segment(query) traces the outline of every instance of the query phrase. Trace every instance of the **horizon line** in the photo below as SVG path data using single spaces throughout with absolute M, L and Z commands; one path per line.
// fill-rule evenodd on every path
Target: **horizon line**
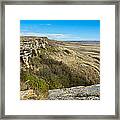
M 100 40 L 96 39 L 97 40 L 93 39 L 94 40 L 90 39 L 88 39 L 84 40 L 86 39 L 76 40 L 63 40 L 51 39 L 49 37 L 45 36 L 38 36 L 32 35 L 34 36 L 28 35 L 20 35 L 20 37 L 46 37 L 50 40 L 63 41 L 72 41 L 70 42 L 75 41 L 75 42 L 80 41 L 86 41 L 90 42 L 88 41 L 96 42 L 100 42 Z

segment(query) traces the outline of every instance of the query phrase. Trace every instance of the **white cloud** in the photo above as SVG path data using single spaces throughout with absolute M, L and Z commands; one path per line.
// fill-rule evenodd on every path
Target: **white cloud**
M 58 38 L 62 38 L 66 36 L 65 34 L 45 34 L 49 37 Z
M 54 34 L 46 33 L 45 34 L 36 32 L 37 33 L 29 32 L 21 32 L 21 34 L 19 35 L 24 36 L 34 36 L 47 37 L 50 39 L 59 40 L 80 40 L 80 36 L 76 36 L 71 34 L 65 34 L 59 33 L 55 34 L 54 32 Z
M 52 24 L 45 24 L 49 26 L 50 25 Z
M 35 36 L 45 36 L 54 38 L 58 37 L 59 38 L 63 38 L 67 36 L 64 34 L 51 34 L 47 33 L 45 34 L 41 33 L 37 33 L 36 31 L 36 33 L 30 32 L 21 32 L 21 35 L 26 36 L 32 35 Z
M 40 24 L 38 25 L 46 26 L 50 26 L 52 24 Z

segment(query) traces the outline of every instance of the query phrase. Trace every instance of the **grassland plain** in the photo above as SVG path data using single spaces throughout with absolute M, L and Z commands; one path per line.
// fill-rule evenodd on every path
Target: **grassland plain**
M 23 100 L 33 99 L 37 100 L 52 99 L 57 99 L 58 97 L 51 98 L 50 96 L 59 96 L 57 91 L 61 90 L 62 91 L 71 91 L 68 89 L 74 90 L 79 89 L 77 88 L 81 89 L 76 92 L 78 93 L 72 92 L 72 94 L 75 93 L 72 98 L 73 99 L 80 98 L 82 93 L 80 92 L 84 86 L 84 92 L 85 94 L 83 95 L 84 99 L 92 99 L 94 98 L 89 96 L 91 96 L 98 97 L 94 99 L 99 99 L 100 93 L 99 95 L 100 90 L 99 87 L 101 86 L 96 86 L 96 84 L 100 84 L 100 46 L 99 42 L 70 42 L 50 40 L 46 37 L 21 36 L 20 39 L 20 92 L 20 99 Z M 62 96 L 58 99 L 63 99 L 62 97 L 64 96 L 64 92 L 62 92 Z M 92 87 L 93 92 L 88 92 L 91 87 Z M 69 101 L 70 97 L 68 94 L 67 98 Z M 96 94 L 91 94 L 94 92 Z M 54 93 L 55 95 L 52 94 Z

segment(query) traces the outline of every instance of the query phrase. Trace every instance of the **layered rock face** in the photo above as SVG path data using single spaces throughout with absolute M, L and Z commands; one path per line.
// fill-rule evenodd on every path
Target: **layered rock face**
M 33 57 L 33 55 L 37 56 L 39 54 L 36 52 L 42 48 L 45 49 L 45 48 L 48 43 L 47 40 L 49 39 L 46 37 L 38 37 L 40 38 L 36 37 L 21 37 L 20 40 L 20 59 L 22 63 L 23 61 L 23 63 L 27 69 L 28 68 L 30 67 L 29 62 L 29 58 Z
M 88 86 L 101 83 L 100 82 L 100 72 L 99 68 L 100 64 L 100 56 L 99 43 L 91 43 L 69 42 L 64 42 L 52 40 L 50 40 L 46 37 L 21 36 L 20 39 L 20 90 L 22 91 L 21 95 L 25 96 L 24 95 L 23 93 L 27 94 L 28 97 L 29 95 L 29 90 L 33 90 L 32 97 L 29 97 L 29 99 L 52 99 L 50 90 L 56 89 L 60 90 L 64 88 L 68 88 L 80 86 Z M 70 96 L 68 94 L 68 100 Z M 21 99 L 24 99 L 24 97 L 21 97 Z M 26 100 L 28 98 L 26 97 L 25 97 Z M 72 97 L 72 99 L 74 98 L 76 97 Z M 64 94 L 64 91 L 63 93 L 60 94 Z M 57 96 L 56 99 L 58 99 Z

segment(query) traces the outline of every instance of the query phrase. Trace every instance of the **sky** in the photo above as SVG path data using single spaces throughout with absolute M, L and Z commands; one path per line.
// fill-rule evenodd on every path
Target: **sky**
M 100 41 L 100 20 L 20 20 L 20 35 L 23 36 L 38 36 L 45 37 L 43 36 L 50 38 L 48 39 L 63 41 Z

